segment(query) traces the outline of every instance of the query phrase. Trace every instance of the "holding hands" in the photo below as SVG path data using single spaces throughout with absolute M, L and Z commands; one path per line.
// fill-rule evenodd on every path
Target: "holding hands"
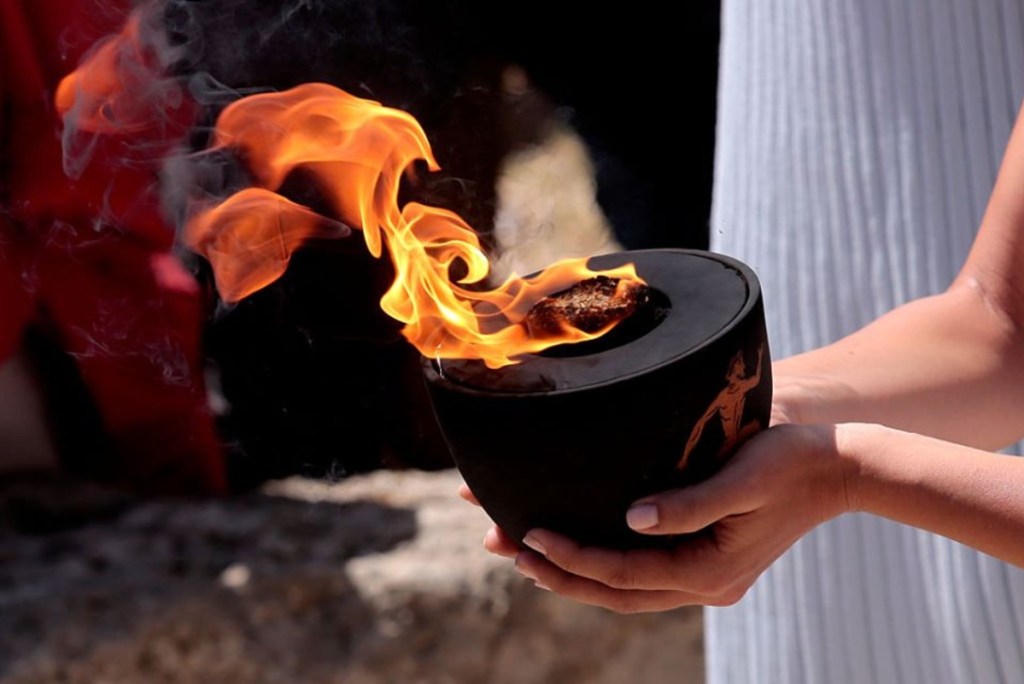
M 523 551 L 495 527 L 484 541 L 489 551 L 515 559 L 516 569 L 542 587 L 584 603 L 627 613 L 655 611 L 696 604 L 721 605 L 734 604 L 773 561 L 811 528 L 849 509 L 846 473 L 834 447 L 834 434 L 830 428 L 785 425 L 763 432 L 742 449 L 725 469 L 703 483 L 645 498 L 633 505 L 627 515 L 628 524 L 639 533 L 657 535 L 689 534 L 670 550 L 618 550 L 583 547 L 567 538 L 547 530 L 532 530 L 522 542 L 529 548 Z
M 1024 438 L 1024 191 L 1024 117 L 1019 117 L 978 236 L 958 277 L 944 293 L 906 303 L 836 343 L 775 363 L 773 426 L 749 439 L 719 471 L 699 484 L 642 498 L 625 513 L 628 526 L 645 535 L 685 535 L 669 550 L 616 550 L 586 547 L 549 530 L 531 530 L 519 545 L 494 528 L 484 540 L 489 551 L 515 559 L 517 569 L 542 587 L 579 601 L 623 612 L 657 611 L 690 604 L 725 605 L 737 602 L 769 565 L 812 528 L 848 511 L 863 511 L 942 535 L 1024 568 L 1024 459 L 990 452 Z

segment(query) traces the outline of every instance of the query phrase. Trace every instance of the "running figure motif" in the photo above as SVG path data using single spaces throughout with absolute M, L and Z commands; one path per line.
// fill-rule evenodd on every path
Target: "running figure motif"
M 717 415 L 720 419 L 725 439 L 719 453 L 719 458 L 729 454 L 750 436 L 759 431 L 762 427 L 756 418 L 743 425 L 742 422 L 747 394 L 760 384 L 764 348 L 763 344 L 758 348 L 756 368 L 752 374 L 747 375 L 747 369 L 741 349 L 732 358 L 726 377 L 727 385 L 715 398 L 701 418 L 696 423 L 686 444 L 681 458 L 676 466 L 677 470 L 683 470 L 688 463 L 690 456 L 698 443 L 705 427 L 709 421 Z

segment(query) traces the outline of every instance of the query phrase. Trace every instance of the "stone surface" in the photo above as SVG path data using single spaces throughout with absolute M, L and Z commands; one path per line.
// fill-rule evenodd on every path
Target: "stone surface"
M 21 483 L 0 488 L 0 681 L 7 683 L 274 683 L 417 684 L 578 682 L 590 684 L 703 682 L 700 612 L 695 609 L 655 615 L 623 616 L 573 603 L 534 588 L 505 561 L 483 552 L 479 542 L 489 523 L 482 513 L 457 498 L 458 475 L 453 472 L 384 471 L 332 483 L 293 479 L 270 483 L 258 492 L 225 500 L 140 502 L 68 482 Z

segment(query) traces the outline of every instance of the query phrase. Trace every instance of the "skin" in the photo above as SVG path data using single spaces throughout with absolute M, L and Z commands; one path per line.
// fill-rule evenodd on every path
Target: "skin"
M 1019 117 L 978 235 L 959 276 L 945 293 L 905 304 L 839 342 L 774 364 L 773 427 L 750 439 L 718 473 L 700 484 L 651 496 L 633 504 L 626 521 L 640 533 L 656 535 L 709 530 L 669 550 L 620 551 L 585 547 L 548 530 L 531 530 L 523 541 L 531 550 L 522 550 L 496 528 L 483 541 L 489 551 L 515 559 L 516 568 L 539 586 L 578 601 L 628 613 L 664 610 L 695 604 L 719 606 L 738 602 L 763 571 L 797 540 L 819 524 L 850 511 L 867 512 L 942 535 L 1024 568 L 1024 459 L 992 453 L 1024 436 L 1024 221 L 1024 125 Z

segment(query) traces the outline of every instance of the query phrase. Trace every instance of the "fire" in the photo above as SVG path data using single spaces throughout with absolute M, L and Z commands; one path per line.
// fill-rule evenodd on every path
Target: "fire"
M 121 79 L 123 71 L 120 67 L 122 59 L 141 64 L 146 61 L 141 48 L 140 35 L 140 14 L 132 14 L 119 35 L 99 45 L 88 61 L 88 68 L 80 68 L 62 80 L 57 89 L 55 99 L 57 109 L 64 118 L 77 106 L 81 112 L 78 126 L 86 130 L 112 134 L 132 131 L 146 126 L 148 122 L 136 118 L 130 101 L 124 97 L 132 88 Z M 126 109 L 129 115 L 122 114 Z
M 167 75 L 167 66 L 179 58 L 183 48 L 170 45 L 160 27 L 163 21 L 163 5 L 156 0 L 143 0 L 134 10 L 119 33 L 98 43 L 75 71 L 62 79 L 55 92 L 55 106 L 64 123 L 63 137 L 64 171 L 71 178 L 80 178 L 91 159 L 99 140 L 106 136 L 121 143 L 120 154 L 134 163 L 159 161 L 192 126 L 198 109 L 178 80 Z
M 421 159 L 431 171 L 439 169 L 423 129 L 411 115 L 349 94 L 327 84 L 309 83 L 285 92 L 254 95 L 240 99 L 224 110 L 217 122 L 214 146 L 239 151 L 255 178 L 255 185 L 196 212 L 183 231 L 185 243 L 210 261 L 220 293 L 227 302 L 235 302 L 273 282 L 284 273 L 292 253 L 308 239 L 344 235 L 350 226 L 362 230 L 368 250 L 377 258 L 386 250 L 396 270 L 395 281 L 380 302 L 384 311 L 404 324 L 403 334 L 425 357 L 480 359 L 493 369 L 516 362 L 515 357 L 560 344 L 594 339 L 608 330 L 586 333 L 567 324 L 558 332 L 533 337 L 522 322 L 535 302 L 600 273 L 587 270 L 585 258 L 559 262 L 534 278 L 512 277 L 493 290 L 483 287 L 491 266 L 475 232 L 455 213 L 417 203 L 399 204 L 399 181 Z M 129 20 L 120 35 L 101 45 L 83 65 L 60 84 L 55 101 L 67 124 L 99 134 L 130 134 L 147 128 L 168 111 L 154 112 L 154 101 L 173 107 L 173 98 L 152 98 L 145 88 L 169 81 L 150 78 L 156 59 L 152 45 L 143 40 L 146 3 Z M 319 184 L 336 216 L 329 219 L 277 193 L 289 174 L 300 167 Z M 599 274 L 629 282 L 640 282 L 632 264 Z M 456 263 L 466 274 L 455 283 L 449 275 Z
M 324 235 L 326 220 L 276 194 L 290 172 L 299 167 L 316 178 L 342 222 L 362 230 L 369 251 L 378 258 L 386 248 L 396 270 L 396 279 L 380 302 L 384 311 L 404 324 L 403 335 L 427 357 L 481 359 L 492 369 L 517 362 L 514 357 L 564 343 L 593 339 L 607 331 L 588 333 L 567 325 L 556 335 L 533 338 L 520 322 L 538 300 L 598 274 L 586 268 L 586 259 L 563 260 L 532 279 L 513 277 L 495 289 L 471 287 L 486 280 L 490 266 L 476 233 L 455 213 L 413 202 L 399 207 L 400 178 L 418 160 L 424 160 L 432 171 L 439 168 L 422 128 L 411 115 L 349 94 L 330 85 L 311 83 L 280 93 L 254 95 L 235 102 L 224 111 L 217 122 L 215 145 L 240 150 L 255 176 L 259 187 L 242 191 L 196 216 L 185 229 L 187 245 L 210 259 L 222 297 L 235 302 L 280 276 L 292 251 L 309 238 Z M 627 281 L 639 281 L 632 264 L 601 274 Z M 457 262 L 465 263 L 467 274 L 455 283 L 448 276 Z
M 110 135 L 135 134 L 149 130 L 162 123 L 188 121 L 192 103 L 187 102 L 179 83 L 164 77 L 164 61 L 171 57 L 173 50 L 154 37 L 159 33 L 147 29 L 148 24 L 159 21 L 159 7 L 150 0 L 140 5 L 128 18 L 120 33 L 99 43 L 81 66 L 62 80 L 55 94 L 56 109 L 66 121 L 72 120 L 78 130 Z

